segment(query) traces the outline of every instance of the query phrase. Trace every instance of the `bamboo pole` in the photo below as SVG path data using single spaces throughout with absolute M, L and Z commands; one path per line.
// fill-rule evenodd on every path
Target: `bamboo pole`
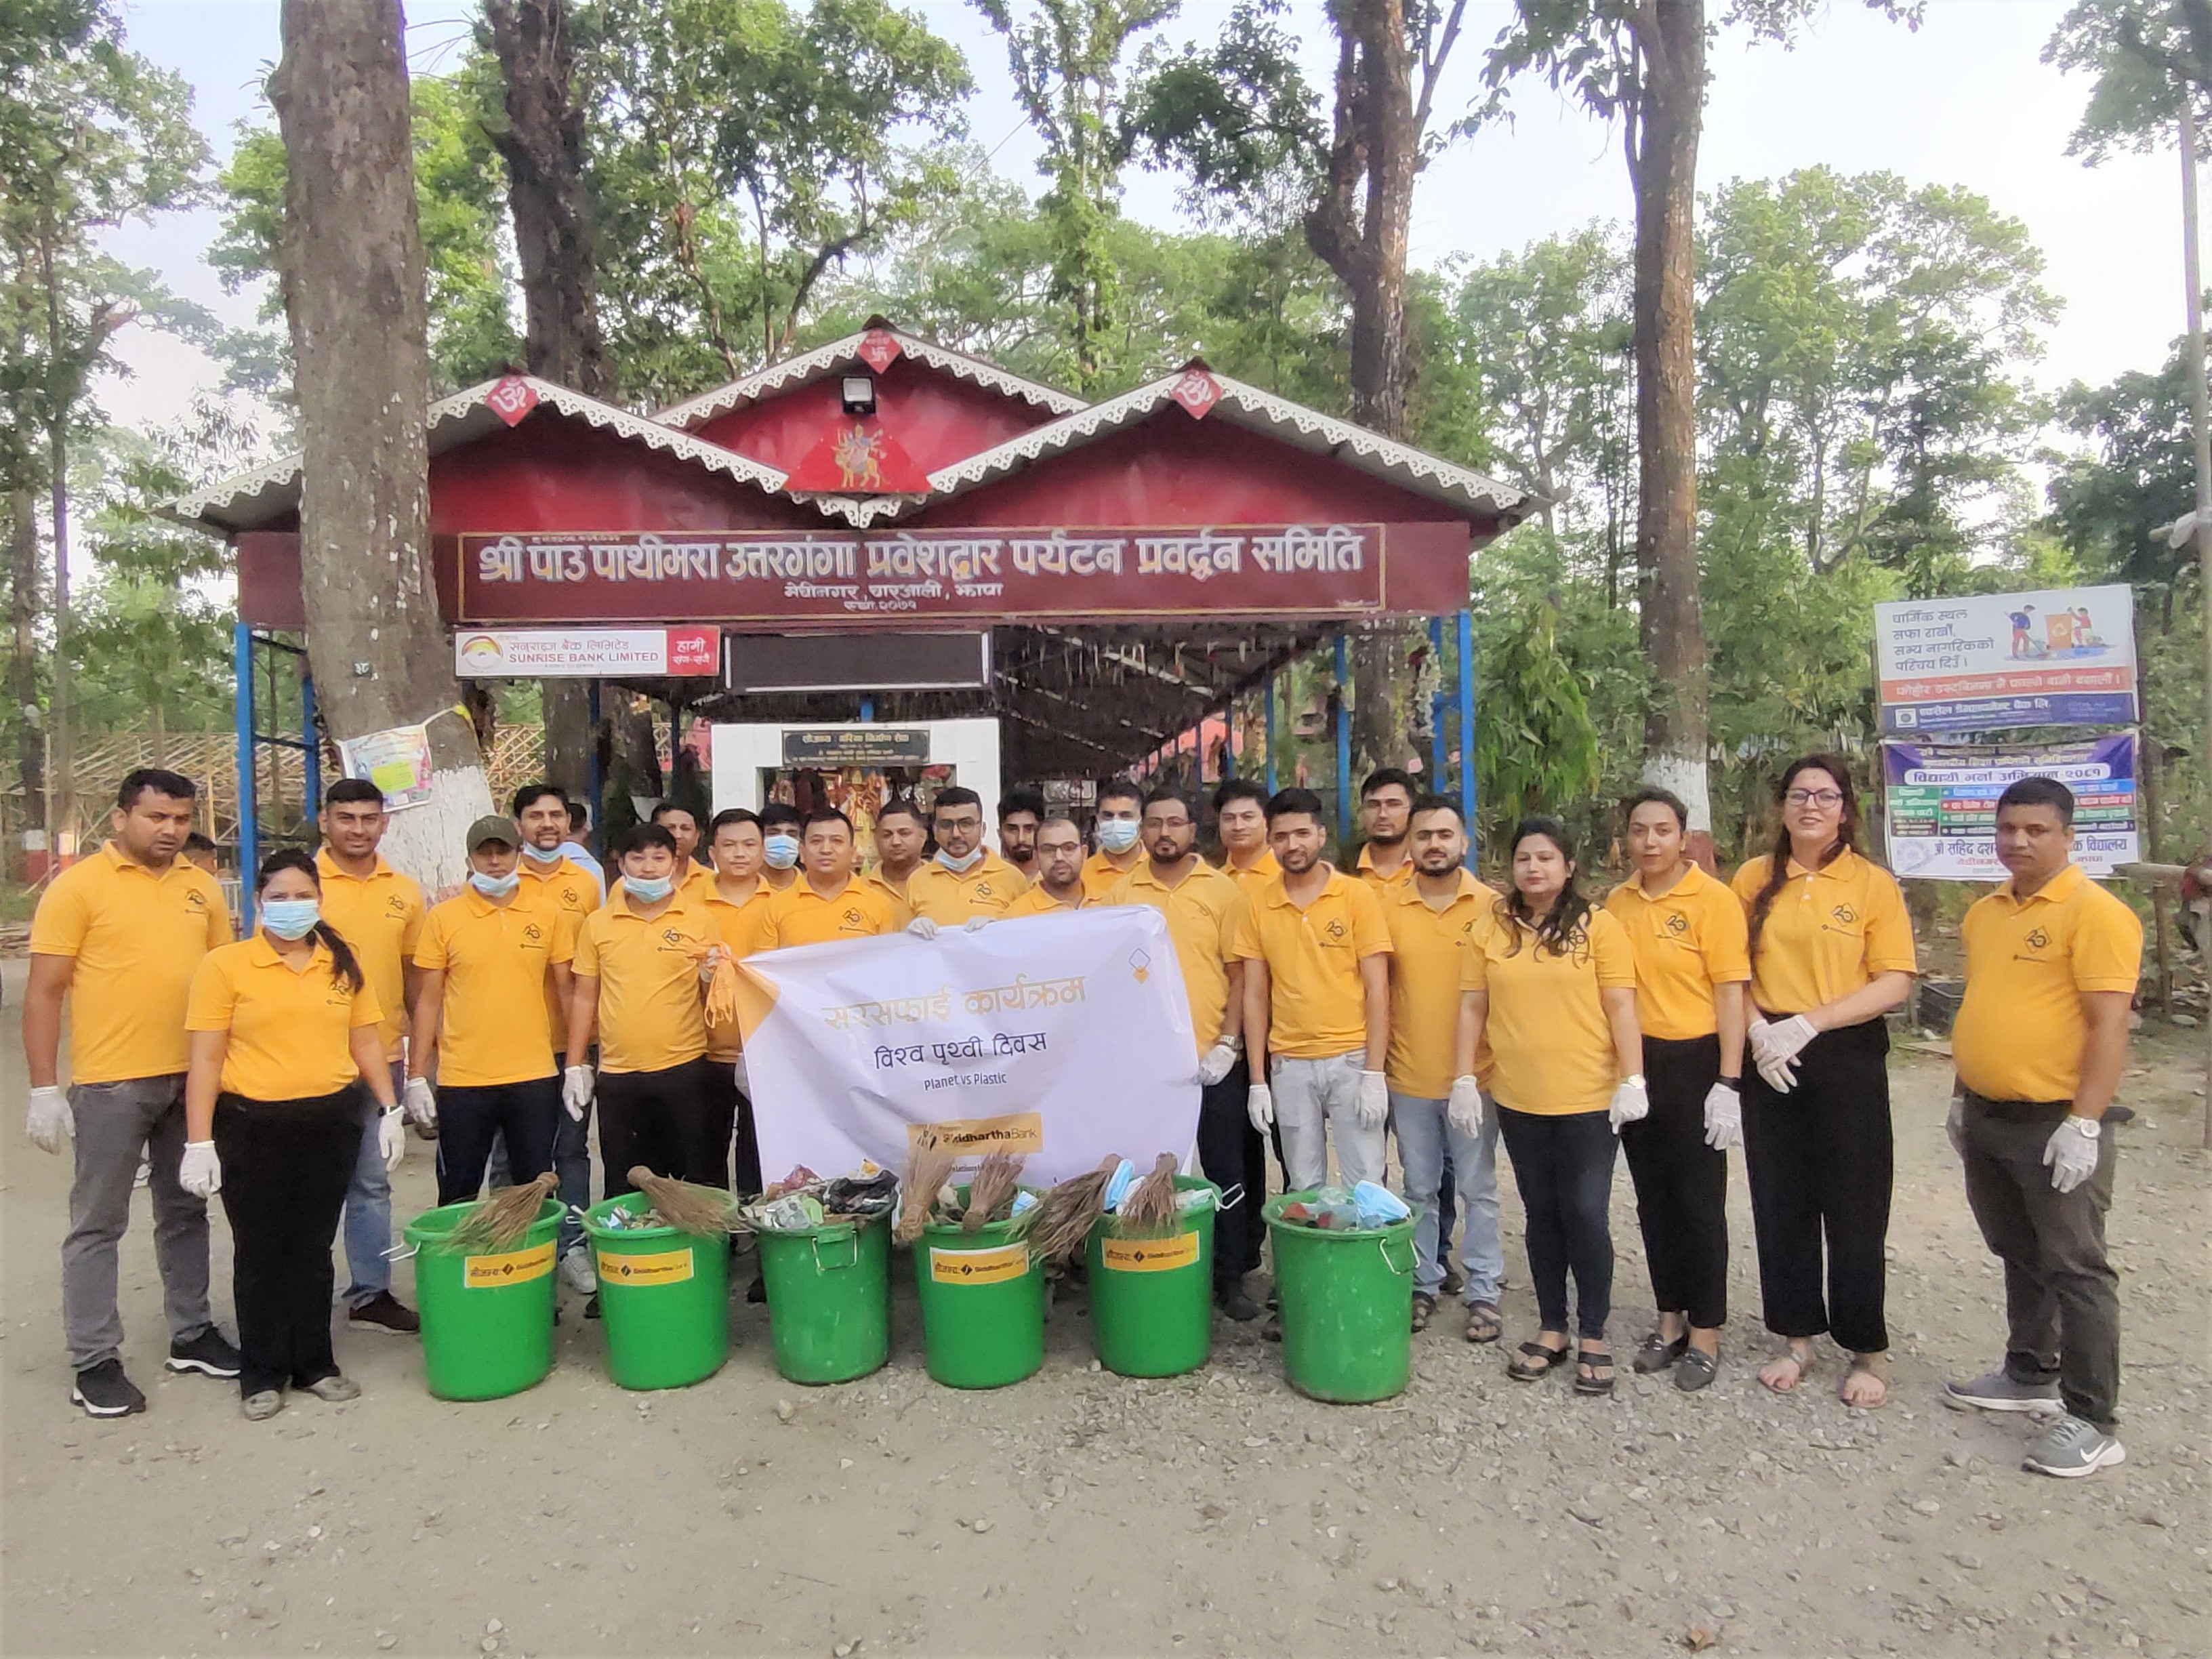
M 2206 732 L 2212 734 L 2212 388 L 2207 386 L 2199 239 L 2195 88 L 2185 82 L 2179 102 L 2187 336 L 2186 364 L 2189 375 L 2195 457 L 2195 540 L 2200 563 L 2200 596 L 2205 638 Z M 2200 1030 L 2206 1042 L 2206 1099 L 2200 1144 L 2212 1150 L 2212 994 L 2209 994 L 2205 1017 Z M 2212 784 L 2212 744 L 2198 744 Z M 2205 942 L 2208 962 L 2212 962 L 2212 939 Z M 2208 987 L 2212 987 L 2212 971 L 2208 971 Z

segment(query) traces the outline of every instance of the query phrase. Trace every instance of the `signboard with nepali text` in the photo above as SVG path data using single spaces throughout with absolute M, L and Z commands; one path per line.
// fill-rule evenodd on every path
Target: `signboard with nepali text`
M 455 634 L 456 674 L 464 678 L 529 678 L 714 677 L 720 672 L 720 635 L 718 628 L 706 627 L 641 629 L 462 629 Z
M 1467 527 L 1458 522 L 1115 528 L 788 532 L 465 534 L 459 537 L 459 617 L 465 623 L 657 621 L 757 622 L 849 627 L 950 618 L 1170 617 L 1185 615 L 1342 616 L 1461 609 L 1466 603 Z
M 775 1177 L 801 1163 L 822 1175 L 844 1174 L 866 1158 L 894 1170 L 905 1168 L 914 1133 L 926 1125 L 968 1165 L 995 1150 L 1024 1156 L 1024 1181 L 1044 1187 L 1092 1170 L 1110 1152 L 1149 1170 L 1159 1152 L 1186 1159 L 1194 1145 L 1200 1093 L 1193 1029 L 1176 952 L 1161 913 L 1148 907 L 1119 907 L 997 921 L 974 933 L 948 928 L 927 942 L 903 934 L 760 952 L 740 963 L 740 1019 L 763 1170 Z
M 1892 867 L 1900 878 L 1981 881 L 2002 881 L 2008 873 L 1996 858 L 1995 828 L 1996 801 L 2008 784 L 2026 776 L 2046 776 L 2066 785 L 2075 797 L 2074 859 L 2091 876 L 2109 877 L 2116 866 L 2139 860 L 2136 738 L 2132 732 L 2085 741 L 2039 746 L 1940 746 L 1899 741 L 1882 744 L 1887 821 L 1886 847 Z
M 2139 719 L 2131 592 L 2124 584 L 2093 587 L 1879 604 L 1875 608 L 1879 699 L 1884 732 L 1967 732 L 2055 725 L 2126 725 Z

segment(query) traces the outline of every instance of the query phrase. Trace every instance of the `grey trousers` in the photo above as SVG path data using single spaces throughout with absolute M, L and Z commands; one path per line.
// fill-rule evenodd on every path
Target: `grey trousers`
M 211 1328 L 207 1205 L 182 1190 L 178 1179 L 185 1134 L 183 1074 L 110 1083 L 72 1085 L 69 1091 L 75 1124 L 75 1176 L 70 1195 L 70 1228 L 62 1247 L 64 1320 L 72 1369 L 81 1371 L 119 1355 L 125 1331 L 117 1305 L 118 1247 L 127 1228 L 137 1170 L 143 1152 L 149 1161 L 155 1251 L 173 1343 L 188 1340 Z
M 2067 1112 L 2068 1103 L 1992 1103 L 1970 1092 L 1966 1096 L 1964 1169 L 1967 1200 L 1987 1243 L 2003 1263 L 2008 1331 L 2004 1370 L 2014 1381 L 2038 1385 L 2057 1381 L 2064 1408 L 2076 1417 L 2107 1430 L 2115 1423 L 2119 1374 L 2119 1317 L 2116 1273 L 2106 1259 L 2103 1224 L 2113 1191 L 2116 1149 L 2110 1132 L 2100 1137 L 2096 1171 L 2070 1193 L 2056 1192 L 2042 1160 L 2045 1145 Z

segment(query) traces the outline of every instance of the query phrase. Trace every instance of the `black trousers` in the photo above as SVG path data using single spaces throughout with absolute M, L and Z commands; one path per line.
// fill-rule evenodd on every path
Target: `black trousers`
M 234 1239 L 234 1302 L 239 1324 L 241 1396 L 310 1384 L 338 1374 L 332 1347 L 333 1246 L 367 1125 L 367 1091 L 358 1083 L 328 1096 L 267 1103 L 227 1093 L 218 1096 L 212 1133 L 222 1170 L 222 1200 Z
M 1624 1126 L 1620 1139 L 1636 1193 L 1639 1225 L 1657 1310 L 1684 1315 L 1692 1327 L 1711 1329 L 1725 1323 L 1728 1248 L 1726 1215 L 1727 1155 L 1705 1144 L 1705 1100 L 1719 1074 L 1720 1047 L 1717 1034 L 1680 1042 L 1644 1037 L 1644 1054 L 1650 1107 L 1648 1117 Z
M 1787 1338 L 1808 1338 L 1826 1331 L 1852 1353 L 1881 1353 L 1889 1347 L 1885 1317 L 1886 1239 L 1892 1199 L 1894 1154 L 1886 1058 L 1889 1045 L 1886 1023 L 1880 1018 L 1819 1034 L 1798 1056 L 1796 1087 L 1787 1095 L 1777 1094 L 1753 1068 L 1744 1077 L 1744 1146 L 1753 1216 L 1765 1321 L 1771 1330 Z
M 1567 1279 L 1571 1271 L 1576 1288 L 1575 1330 L 1583 1340 L 1603 1340 L 1608 1316 L 1614 1263 L 1607 1209 L 1617 1141 L 1606 1111 L 1552 1115 L 1520 1112 L 1498 1103 L 1499 1125 L 1525 1212 L 1527 1255 L 1544 1330 L 1569 1330 Z
M 1259 1264 L 1266 1228 L 1260 1212 L 1267 1194 L 1267 1143 L 1250 1123 L 1248 1109 L 1249 1069 L 1242 1055 L 1219 1083 L 1203 1088 L 1196 1138 L 1200 1167 L 1206 1178 L 1224 1190 L 1241 1184 L 1243 1194 L 1235 1206 L 1217 1212 L 1214 1222 L 1212 1273 L 1217 1291 L 1234 1287 Z
M 659 1175 L 727 1189 L 734 1085 L 716 1091 L 713 1074 L 720 1069 L 727 1083 L 727 1068 L 714 1067 L 702 1057 L 663 1071 L 632 1073 L 600 1072 L 597 1096 L 605 1195 L 611 1198 L 637 1190 L 628 1172 L 639 1164 Z
M 558 1126 L 566 1120 L 558 1075 L 498 1085 L 447 1085 L 438 1091 L 440 1134 L 437 1145 L 438 1202 L 444 1205 L 472 1200 L 479 1194 L 495 1142 L 503 1139 L 507 1151 L 507 1177 L 514 1184 L 526 1184 L 554 1168 L 554 1148 Z
M 2033 1384 L 2057 1383 L 2066 1411 L 2108 1431 L 2115 1425 L 2120 1367 L 2118 1276 L 2106 1258 L 2103 1224 L 2112 1196 L 2116 1150 L 2109 1128 L 2100 1138 L 2095 1171 L 2069 1194 L 2055 1191 L 2042 1152 L 2071 1103 L 1996 1102 L 1969 1093 L 1966 1100 L 1964 1170 L 1968 1201 L 1989 1248 L 2003 1262 L 2008 1328 L 2005 1371 L 2015 1381 Z
M 702 1063 L 707 1067 L 709 1097 L 721 1122 L 734 1124 L 734 1186 L 727 1177 L 713 1184 L 726 1187 L 744 1197 L 757 1196 L 763 1188 L 757 1132 L 750 1099 L 737 1087 L 732 1063 L 710 1056 Z

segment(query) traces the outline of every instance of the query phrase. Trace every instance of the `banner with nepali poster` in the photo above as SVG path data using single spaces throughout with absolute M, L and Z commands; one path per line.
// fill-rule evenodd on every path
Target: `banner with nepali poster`
M 2026 776 L 2048 776 L 2067 786 L 2075 795 L 2075 859 L 2089 875 L 2101 878 L 2140 858 L 2137 801 L 2137 738 L 2127 732 L 2087 741 L 2030 747 L 1944 746 L 1889 741 L 1881 744 L 1886 788 L 1887 849 L 1892 867 L 1899 878 L 1980 881 L 2003 881 L 2008 873 L 1996 858 L 1995 826 L 1996 800 L 2009 784 Z
M 2131 725 L 2140 719 L 2131 590 L 2124 585 L 1877 604 L 1874 609 L 1881 727 L 1885 733 L 1967 734 L 2028 726 Z

